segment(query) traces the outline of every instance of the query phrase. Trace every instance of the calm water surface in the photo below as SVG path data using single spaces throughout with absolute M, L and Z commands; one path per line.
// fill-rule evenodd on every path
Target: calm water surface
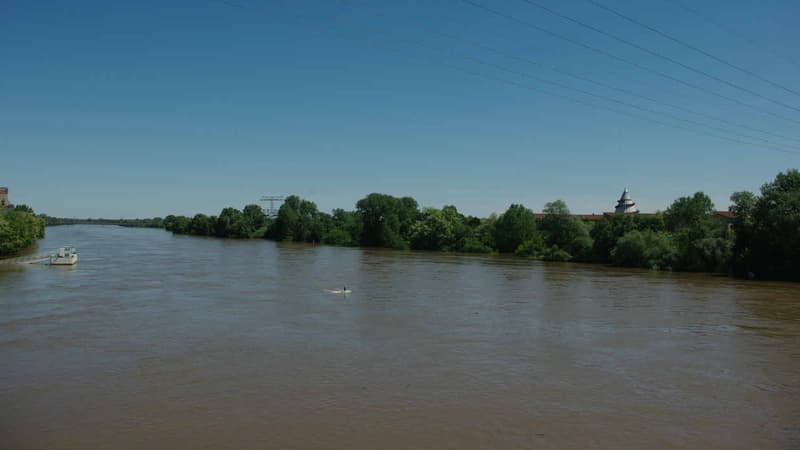
M 664 274 L 581 265 L 544 264 L 508 258 L 367 250 L 184 237 L 157 230 L 96 226 L 49 227 L 39 249 L 75 244 L 81 259 L 75 268 L 32 266 L 0 269 L 0 448 L 136 449 L 147 448 L 401 449 L 636 448 L 720 448 L 743 449 L 800 448 L 800 285 L 745 282 L 706 275 Z M 346 297 L 324 291 L 346 286 L 354 291 Z

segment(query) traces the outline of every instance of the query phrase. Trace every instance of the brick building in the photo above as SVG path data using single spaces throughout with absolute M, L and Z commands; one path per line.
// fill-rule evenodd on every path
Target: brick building
M 13 206 L 10 202 L 8 196 L 8 188 L 6 187 L 0 187 L 0 209 L 9 209 L 13 208 Z

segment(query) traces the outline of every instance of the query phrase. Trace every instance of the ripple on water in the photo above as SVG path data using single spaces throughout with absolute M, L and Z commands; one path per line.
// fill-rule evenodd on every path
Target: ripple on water
M 800 442 L 800 345 L 800 297 L 795 284 L 749 283 L 712 276 L 611 269 L 603 266 L 541 263 L 518 258 L 343 248 L 174 236 L 164 231 L 113 227 L 69 226 L 49 228 L 42 249 L 72 243 L 79 248 L 81 262 L 69 271 L 43 267 L 0 270 L 0 404 L 4 404 L 0 432 L 14 448 L 198 448 L 791 448 Z M 354 291 L 346 297 L 323 292 L 345 286 Z

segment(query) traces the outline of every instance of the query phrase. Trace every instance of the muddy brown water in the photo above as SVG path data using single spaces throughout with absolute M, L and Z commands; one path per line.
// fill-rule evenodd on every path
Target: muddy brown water
M 389 449 L 660 448 L 748 449 L 800 448 L 800 284 L 748 282 L 707 275 L 655 273 L 589 265 L 549 264 L 502 257 L 356 249 L 174 236 L 161 230 L 79 225 L 49 228 L 37 251 L 74 243 L 81 261 L 73 268 L 33 266 L 0 269 L 0 449 L 135 449 L 154 448 Z M 325 291 L 345 287 L 354 291 L 345 297 Z

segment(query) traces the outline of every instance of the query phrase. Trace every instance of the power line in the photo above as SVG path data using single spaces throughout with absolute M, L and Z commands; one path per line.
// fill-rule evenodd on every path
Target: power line
M 687 119 L 671 114 L 638 105 L 570 86 L 560 82 L 546 79 L 522 72 L 469 55 L 442 48 L 418 41 L 405 39 L 399 41 L 441 53 L 454 55 L 462 59 L 518 76 L 528 78 L 538 82 L 555 86 L 581 94 L 644 112 L 661 116 L 674 120 L 697 126 L 714 129 L 719 131 L 748 139 L 754 139 L 766 143 L 766 147 L 783 152 L 800 154 L 799 148 L 784 144 L 776 144 L 766 139 L 745 135 L 722 128 Z M 758 146 L 763 145 L 706 131 L 663 122 L 650 117 L 632 114 L 602 105 L 597 105 L 580 100 L 573 97 L 556 94 L 540 88 L 527 87 L 536 91 L 586 105 L 590 105 L 636 118 L 643 118 L 660 125 L 694 132 L 742 144 Z M 520 83 L 505 81 L 509 84 L 525 86 Z M 487 78 L 485 74 L 481 74 L 482 78 Z M 370 26 L 373 30 L 378 27 Z M 467 71 L 474 75 L 476 73 Z
M 798 96 L 800 96 L 800 92 L 794 90 L 772 81 L 747 69 L 729 62 L 687 42 L 673 36 L 654 27 L 648 25 L 617 10 L 602 4 L 595 0 L 584 0 L 584 1 L 613 14 L 627 21 L 635 24 L 661 36 L 676 43 L 701 54 L 727 66 L 737 70 L 771 85 Z
M 651 68 L 599 48 L 557 33 L 529 22 L 486 6 L 473 0 L 460 0 L 474 7 L 498 16 L 521 25 L 531 28 L 548 35 L 607 57 L 626 64 L 636 68 L 672 81 L 706 94 L 715 96 L 755 111 L 796 124 L 800 123 L 800 120 L 794 119 L 759 107 L 704 87 L 699 86 L 668 74 Z
M 231 7 L 240 8 L 244 8 L 245 6 L 241 4 L 235 3 L 231 1 L 227 0 L 211 0 Z
M 770 144 L 759 144 L 703 130 L 666 122 L 647 116 L 632 113 L 605 105 L 600 105 L 578 98 L 553 92 L 540 88 L 462 68 L 462 67 L 435 60 L 434 62 L 445 67 L 485 79 L 536 92 L 593 108 L 605 110 L 636 119 L 648 121 L 665 127 L 683 130 L 695 134 L 708 136 L 734 143 L 791 154 L 800 154 L 800 151 L 796 151 Z M 336 37 L 353 40 L 365 41 L 372 45 L 403 55 L 402 51 L 382 45 L 371 39 L 360 39 L 344 35 L 337 31 L 317 25 L 311 25 L 295 20 L 296 24 L 317 32 L 321 30 Z M 469 60 L 517 75 L 538 78 L 523 74 L 513 70 L 469 56 L 460 56 L 460 58 Z M 405 41 L 408 43 L 437 51 L 443 50 L 413 41 Z M 634 108 L 641 109 L 636 105 L 631 105 L 621 101 L 609 100 Z M 648 111 L 645 107 L 644 111 L 660 114 L 660 112 Z M 600 98 L 604 97 L 591 93 L 590 94 Z
M 696 15 L 705 21 L 711 24 L 733 36 L 747 43 L 754 48 L 769 52 L 774 56 L 797 67 L 798 67 L 798 61 L 792 58 L 774 51 L 771 47 L 758 43 L 754 40 L 731 28 L 720 23 L 712 18 L 708 15 L 703 13 L 698 10 L 693 8 L 678 0 L 663 0 L 666 2 L 676 6 L 691 14 Z
M 515 75 L 532 79 L 538 82 L 552 85 L 586 95 L 649 113 L 663 116 L 674 120 L 712 129 L 774 145 L 781 145 L 795 149 L 800 149 L 800 147 L 787 144 L 776 143 L 760 137 L 751 136 L 717 126 L 688 119 L 621 100 L 570 86 L 563 83 L 535 76 L 527 73 L 521 72 L 496 64 L 484 61 L 471 55 L 460 53 L 412 40 L 405 40 L 411 44 L 443 53 L 450 53 L 467 60 Z M 463 40 L 476 47 L 485 49 L 504 56 L 539 66 L 543 66 L 536 61 L 516 56 L 470 40 L 460 38 L 438 31 L 430 31 L 436 34 L 454 40 Z M 565 72 L 570 76 L 590 82 L 595 81 L 585 77 L 573 75 Z M 386 14 L 378 13 L 370 13 L 370 15 L 385 18 Z M 661 104 L 658 100 L 644 96 L 650 101 Z M 417 28 L 424 29 L 428 28 L 417 25 Z M 604 86 L 606 83 L 596 82 Z M 726 123 L 725 119 L 718 119 Z M 628 91 L 634 95 L 639 95 Z M 675 107 L 685 109 L 680 106 Z M 377 28 L 373 26 L 369 28 Z
M 492 76 L 462 68 L 458 66 L 437 61 L 438 64 L 475 76 L 489 80 L 544 94 L 549 96 L 567 100 L 571 102 L 597 109 L 602 109 L 633 118 L 648 121 L 665 127 L 678 129 L 696 134 L 708 136 L 734 143 L 764 148 L 784 153 L 800 154 L 800 151 L 777 146 L 766 140 L 755 138 L 769 143 L 768 145 L 755 143 L 685 126 L 670 123 L 639 114 L 634 114 L 605 105 L 599 105 L 578 98 L 560 94 L 537 87 L 531 86 L 514 81 Z M 468 60 L 516 75 L 525 77 L 549 84 L 554 84 L 564 88 L 595 97 L 647 112 L 690 123 L 704 125 L 693 121 L 679 118 L 667 113 L 663 113 L 585 91 L 516 71 L 470 56 L 459 55 L 460 58 Z M 440 49 L 411 41 L 405 41 L 415 45 L 437 51 L 446 52 Z M 728 130 L 722 129 L 723 132 L 730 133 Z
M 444 49 L 417 41 L 405 41 L 418 46 L 446 54 L 450 53 L 466 60 L 518 76 L 527 78 L 574 92 L 648 113 L 665 117 L 674 120 L 698 126 L 710 128 L 737 136 L 749 139 L 755 139 L 759 141 L 774 145 L 770 140 L 746 135 L 713 125 L 707 124 L 693 120 L 684 118 L 671 114 L 603 95 L 582 89 L 573 87 L 558 81 L 551 80 L 515 70 L 507 67 L 480 59 L 473 56 L 450 50 Z M 784 146 L 795 149 L 800 149 L 799 147 L 783 144 Z
M 798 108 L 778 100 L 773 99 L 736 83 L 726 80 L 696 67 L 681 62 L 673 58 L 635 43 L 631 41 L 567 15 L 563 14 L 548 7 L 531 0 L 522 0 L 523 2 L 540 9 L 550 14 L 563 19 L 632 47 L 644 52 L 650 55 L 664 60 L 688 70 L 747 93 L 780 106 L 800 112 L 800 108 Z M 597 4 L 592 0 L 584 0 L 593 4 Z M 597 3 L 598 7 L 603 7 Z
M 729 126 L 746 129 L 781 139 L 800 142 L 800 139 L 779 134 L 753 127 L 749 125 L 733 122 L 723 118 L 693 110 L 682 106 L 667 102 L 623 88 L 618 87 L 550 65 L 545 64 L 535 60 L 509 53 L 473 40 L 442 32 L 436 29 L 415 24 L 416 28 L 423 29 L 430 33 L 444 37 L 452 40 L 465 42 L 474 47 L 478 48 L 509 58 L 548 69 L 575 79 L 620 92 L 660 105 L 669 107 L 678 110 L 723 123 Z M 386 18 L 387 16 L 381 13 L 372 12 L 368 14 L 380 17 Z M 767 143 L 772 141 L 763 140 Z
M 636 119 L 643 119 L 657 124 L 666 127 L 679 129 L 693 133 L 713 137 L 735 143 L 764 148 L 784 153 L 796 154 L 800 154 L 800 152 L 789 150 L 783 148 L 770 145 L 765 146 L 720 135 L 679 125 L 671 124 L 644 116 L 632 114 L 605 106 L 598 105 L 587 102 L 571 97 L 557 94 L 541 89 L 504 79 L 488 76 L 483 74 L 462 69 L 458 69 L 469 74 L 494 81 L 515 86 L 519 88 L 525 89 L 564 99 L 593 108 L 604 109 L 610 111 Z

